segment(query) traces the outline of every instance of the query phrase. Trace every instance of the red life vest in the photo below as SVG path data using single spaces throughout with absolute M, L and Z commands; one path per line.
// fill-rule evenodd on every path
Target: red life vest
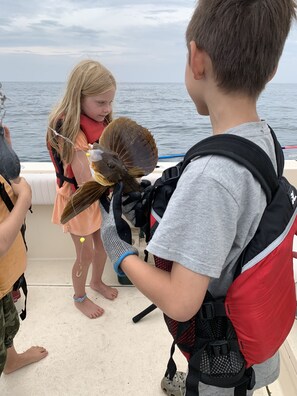
M 189 368 L 186 385 L 186 396 L 197 396 L 198 381 L 222 388 L 235 387 L 235 396 L 246 395 L 246 390 L 254 387 L 253 365 L 264 362 L 275 354 L 287 336 L 294 322 L 295 317 L 296 301 L 293 267 L 293 239 L 297 231 L 297 190 L 283 177 L 284 159 L 281 148 L 272 129 L 270 129 L 275 145 L 278 174 L 277 176 L 267 154 L 252 142 L 234 135 L 217 135 L 203 140 L 191 148 L 186 155 L 184 161 L 175 167 L 166 169 L 154 185 L 151 195 L 150 238 L 161 221 L 167 205 L 182 172 L 192 159 L 204 155 L 221 155 L 226 156 L 246 167 L 260 183 L 267 197 L 267 205 L 256 233 L 237 260 L 234 280 L 228 290 L 226 297 L 213 298 L 208 291 L 200 310 L 187 322 L 179 322 L 164 315 L 165 321 L 174 340 L 166 373 L 172 379 L 176 371 L 173 355 L 175 344 L 179 347 L 189 361 Z M 154 256 L 156 267 L 170 272 L 173 262 Z
M 66 168 L 64 171 L 64 166 L 59 154 L 48 143 L 48 148 L 50 156 L 55 168 L 58 186 L 61 187 L 66 182 L 70 183 L 73 190 L 75 191 L 78 187 L 75 177 L 70 164 L 66 166 Z M 98 122 L 90 118 L 85 115 L 81 114 L 80 119 L 80 127 L 86 137 L 89 144 L 94 144 L 92 143 L 98 142 L 106 126 L 105 122 Z M 62 120 L 58 123 L 57 127 L 58 131 L 62 125 Z

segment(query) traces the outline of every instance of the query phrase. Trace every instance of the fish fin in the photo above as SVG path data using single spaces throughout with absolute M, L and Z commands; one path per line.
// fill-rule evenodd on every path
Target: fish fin
M 97 181 L 89 181 L 84 184 L 71 196 L 69 201 L 64 209 L 60 220 L 61 224 L 65 224 L 74 217 L 90 206 L 100 198 L 104 193 L 104 192 L 108 190 L 108 187 L 100 185 Z
M 104 151 L 109 150 L 117 154 L 118 158 L 123 164 L 130 175 L 134 177 L 139 177 L 151 173 L 157 165 L 158 157 L 158 152 L 155 140 L 153 136 L 149 130 L 130 119 L 125 117 L 120 117 L 112 121 L 105 129 L 99 140 L 99 145 Z

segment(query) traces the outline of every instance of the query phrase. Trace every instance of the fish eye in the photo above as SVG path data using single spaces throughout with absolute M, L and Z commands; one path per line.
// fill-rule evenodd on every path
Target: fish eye
M 115 167 L 113 163 L 107 162 L 107 167 L 111 169 L 114 169 Z

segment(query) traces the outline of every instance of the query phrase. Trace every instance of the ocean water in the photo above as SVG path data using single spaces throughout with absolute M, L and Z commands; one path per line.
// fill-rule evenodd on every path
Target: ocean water
M 153 133 L 161 157 L 166 156 L 185 153 L 192 145 L 211 134 L 211 125 L 208 117 L 198 115 L 183 83 L 119 83 L 114 104 L 114 117 L 127 116 L 149 129 Z M 49 157 L 45 143 L 45 137 L 49 112 L 57 101 L 62 97 L 65 87 L 65 83 L 29 82 L 3 82 L 2 90 L 7 97 L 4 123 L 10 127 L 14 149 L 22 162 L 49 161 Z M 261 118 L 266 119 L 273 128 L 283 146 L 297 145 L 297 84 L 276 84 L 270 83 L 260 97 L 258 107 L 258 111 Z M 285 149 L 285 157 L 291 159 L 297 159 L 297 149 Z

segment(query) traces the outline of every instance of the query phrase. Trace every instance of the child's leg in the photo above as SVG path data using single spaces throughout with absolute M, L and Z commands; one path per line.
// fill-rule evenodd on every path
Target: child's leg
M 13 340 L 19 329 L 20 323 L 18 313 L 14 304 L 13 299 L 11 293 L 9 293 L 0 300 L 0 351 L 0 374 L 5 371 L 7 359 L 7 349 L 12 346 Z
M 91 288 L 97 291 L 101 294 L 106 298 L 112 300 L 116 298 L 118 294 L 118 290 L 107 285 L 102 281 L 102 276 L 107 256 L 105 251 L 103 245 L 100 234 L 100 230 L 99 230 L 92 234 L 94 246 L 94 253 L 92 263 L 92 275 L 90 283 Z
M 90 300 L 86 295 L 85 286 L 89 267 L 92 261 L 93 257 L 93 239 L 91 235 L 85 236 L 83 242 L 80 236 L 70 234 L 74 243 L 76 251 L 76 260 L 73 266 L 72 271 L 72 276 L 74 291 L 74 302 L 76 307 L 84 314 L 90 318 L 96 318 L 100 316 L 104 313 L 104 310 L 99 306 Z
M 42 347 L 37 346 L 33 346 L 24 352 L 19 354 L 16 351 L 13 345 L 7 349 L 7 357 L 5 366 L 3 371 L 5 374 L 9 374 L 23 367 L 28 365 L 39 361 L 48 355 L 48 353 L 46 349 Z
M 47 352 L 44 348 L 38 347 L 32 347 L 22 354 L 17 354 L 13 345 L 13 340 L 18 331 L 20 326 L 18 313 L 15 307 L 11 293 L 3 297 L 0 301 L 0 375 L 2 371 L 6 374 L 8 374 L 24 366 L 38 361 L 46 356 Z
M 5 307 L 7 296 L 4 296 L 0 301 L 0 377 L 4 369 L 7 355 L 7 349 L 5 343 L 6 326 L 5 325 Z

